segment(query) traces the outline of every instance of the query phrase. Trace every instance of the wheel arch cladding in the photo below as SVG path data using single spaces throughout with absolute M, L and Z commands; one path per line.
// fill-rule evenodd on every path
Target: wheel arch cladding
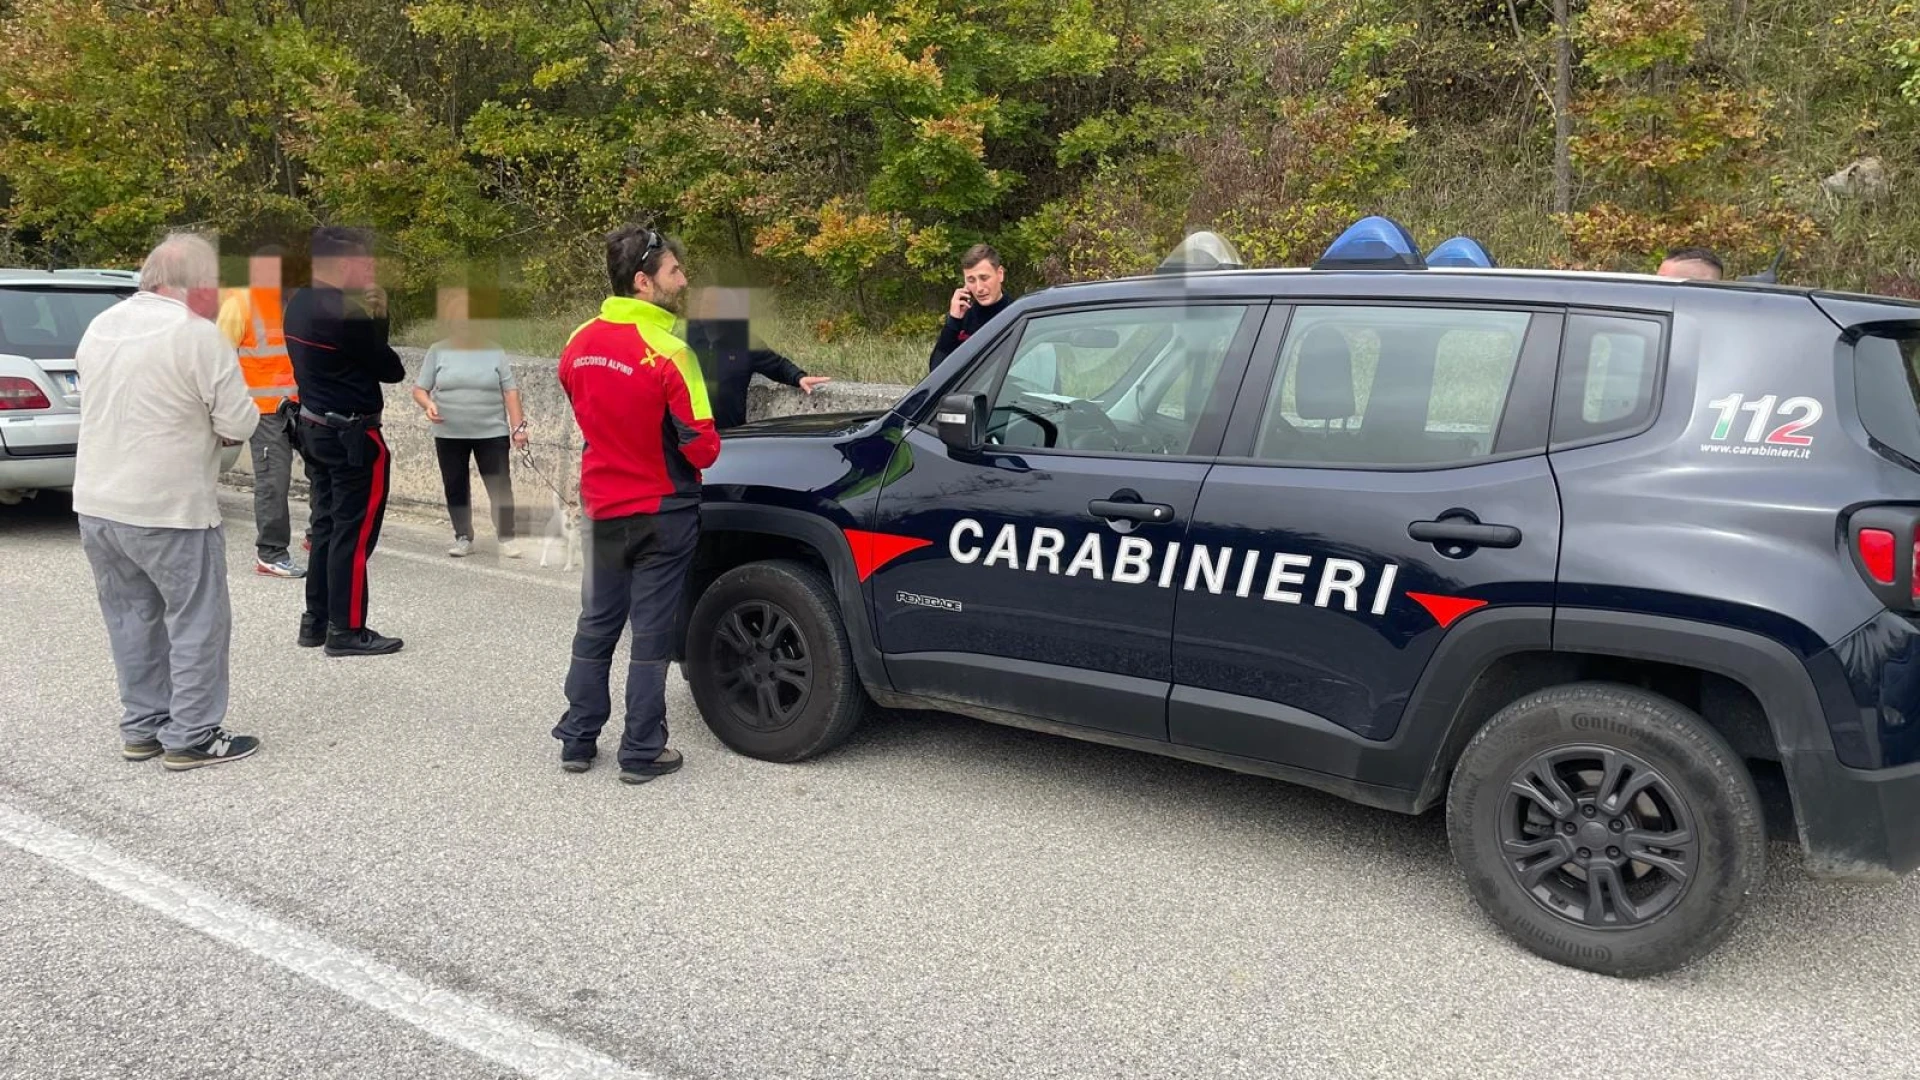
M 811 563 L 828 575 L 861 680 L 871 689 L 891 690 L 880 658 L 853 552 L 843 528 L 822 516 L 790 508 L 708 502 L 701 507 L 701 554 L 696 560 L 692 587 L 687 589 L 676 656 L 685 657 L 685 630 L 694 604 L 712 581 L 731 568 L 750 562 L 786 558 Z

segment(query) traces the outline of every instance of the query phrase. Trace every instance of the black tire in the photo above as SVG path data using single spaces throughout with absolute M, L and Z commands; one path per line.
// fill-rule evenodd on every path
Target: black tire
M 1669 699 L 1616 684 L 1580 683 L 1540 691 L 1503 708 L 1472 738 L 1454 771 L 1446 807 L 1451 848 L 1475 898 L 1502 929 L 1535 954 L 1568 966 L 1620 977 L 1641 977 L 1676 970 L 1707 954 L 1723 940 L 1766 871 L 1763 812 L 1751 775 L 1724 738 L 1694 713 Z
M 830 585 L 820 572 L 799 561 L 769 561 L 746 564 L 721 574 L 699 598 L 689 619 L 684 670 L 703 720 L 720 740 L 739 753 L 767 761 L 796 762 L 821 754 L 845 741 L 865 718 L 872 704 L 858 678 L 844 624 Z

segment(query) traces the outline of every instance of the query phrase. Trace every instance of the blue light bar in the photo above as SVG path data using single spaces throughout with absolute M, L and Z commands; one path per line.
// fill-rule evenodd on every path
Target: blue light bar
M 1401 269 L 1416 270 L 1425 268 L 1416 243 L 1408 229 L 1383 216 L 1369 216 L 1358 221 L 1342 233 L 1313 265 L 1313 269 Z
M 1464 234 L 1450 238 L 1438 245 L 1427 254 L 1425 261 L 1429 267 L 1449 267 L 1494 268 L 1496 264 L 1491 256 L 1480 243 Z

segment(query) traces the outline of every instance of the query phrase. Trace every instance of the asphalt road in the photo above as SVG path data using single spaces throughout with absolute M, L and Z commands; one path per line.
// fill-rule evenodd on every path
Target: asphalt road
M 396 658 L 333 660 L 294 647 L 300 585 L 252 576 L 245 506 L 228 505 L 235 619 L 233 729 L 264 738 L 257 759 L 179 776 L 117 758 L 113 671 L 71 512 L 56 499 L 0 511 L 0 1077 L 629 1077 L 689 1078 L 1765 1077 L 1920 1076 L 1920 878 L 1880 887 L 1806 881 L 1791 846 L 1774 845 L 1768 884 L 1726 946 L 1677 976 L 1627 983 L 1556 967 L 1512 946 L 1477 912 L 1454 873 L 1439 818 L 1408 819 L 1268 781 L 948 717 L 887 717 L 823 760 L 784 767 L 733 756 L 708 735 L 677 680 L 670 701 L 684 772 L 635 788 L 604 766 L 582 777 L 560 773 L 548 729 L 558 714 L 578 579 L 492 556 L 446 560 L 439 531 L 394 521 L 372 576 L 373 625 L 409 642 Z M 477 1014 L 506 1050 L 487 1057 L 457 1033 Z

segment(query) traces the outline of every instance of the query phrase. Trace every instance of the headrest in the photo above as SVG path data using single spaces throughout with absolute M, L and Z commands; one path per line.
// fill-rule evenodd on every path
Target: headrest
M 1321 420 L 1348 419 L 1356 413 L 1351 354 L 1345 335 L 1335 326 L 1323 324 L 1309 331 L 1301 345 L 1295 376 L 1296 415 L 1305 420 Z

